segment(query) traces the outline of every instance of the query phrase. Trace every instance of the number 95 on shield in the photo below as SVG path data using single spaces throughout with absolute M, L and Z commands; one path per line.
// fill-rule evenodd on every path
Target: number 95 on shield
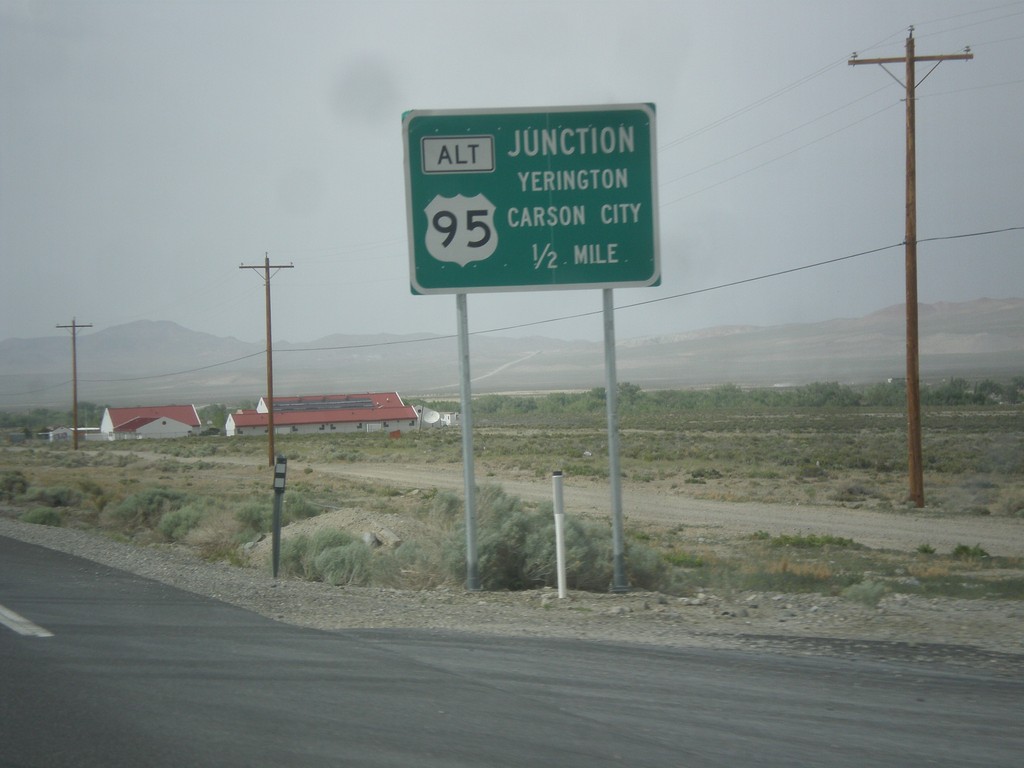
M 434 197 L 424 210 L 427 220 L 425 243 L 428 253 L 438 261 L 455 263 L 461 266 L 487 259 L 495 253 L 498 242 L 498 234 L 494 225 L 495 206 L 481 193 L 470 197 L 459 194 L 453 197 L 438 195 Z

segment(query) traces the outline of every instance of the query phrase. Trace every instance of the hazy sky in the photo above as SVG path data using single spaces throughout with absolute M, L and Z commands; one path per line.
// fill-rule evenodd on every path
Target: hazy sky
M 976 60 L 943 62 L 917 89 L 918 235 L 923 241 L 1024 225 L 1024 2 L 861 0 L 708 0 L 418 0 L 396 1 L 212 0 L 0 0 L 0 338 L 49 336 L 73 317 L 98 329 L 141 319 L 168 320 L 208 333 L 259 342 L 264 334 L 263 281 L 239 264 L 294 263 L 272 279 L 275 339 L 303 342 L 331 333 L 454 333 L 455 297 L 410 295 L 401 114 L 410 109 L 492 108 L 652 102 L 656 105 L 662 286 L 615 290 L 619 339 L 729 324 L 775 324 L 860 315 L 904 301 L 903 249 L 896 248 L 793 274 L 678 298 L 669 297 L 901 243 L 904 235 L 904 90 L 882 67 L 847 65 L 852 51 L 863 57 L 902 56 L 908 27 L 914 25 L 918 55 L 959 53 L 969 44 Z M 1023 231 L 920 244 L 920 300 L 926 303 L 1024 295 Z M 601 310 L 600 290 L 470 295 L 469 320 L 475 331 Z M 515 331 L 564 338 L 601 338 L 601 317 L 597 315 Z M 665 298 L 642 308 L 624 305 Z M 931 65 L 918 64 L 919 81 Z

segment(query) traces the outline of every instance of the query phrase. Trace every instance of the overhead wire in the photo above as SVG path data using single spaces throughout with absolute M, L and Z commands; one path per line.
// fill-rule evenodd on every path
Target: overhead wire
M 768 273 L 731 281 L 658 298 L 619 305 L 614 310 L 629 309 L 729 288 L 822 267 L 902 247 L 906 244 L 902 241 L 892 244 Z M 415 343 L 456 339 L 456 334 L 441 335 L 343 345 L 293 348 L 274 350 L 279 354 L 348 350 L 387 347 Z M 469 335 L 485 335 L 577 319 L 601 314 L 602 309 L 504 326 L 472 331 Z M 918 239 L 918 243 L 932 242 L 984 236 L 1024 230 L 1024 226 L 1013 226 L 999 229 Z
M 904 241 L 841 256 L 692 290 L 646 300 L 632 302 L 614 307 L 614 311 L 621 311 L 684 298 L 775 278 L 799 272 L 823 267 L 883 252 L 905 246 Z M 341 351 L 398 346 L 406 344 L 447 341 L 457 338 L 455 334 L 441 335 L 343 345 L 278 349 L 274 351 L 279 354 L 289 354 L 331 351 Z M 195 368 L 146 376 L 106 379 L 78 379 L 88 383 L 115 383 L 167 378 L 206 370 L 265 355 L 265 349 L 247 355 Z M 516 330 L 599 315 L 604 310 L 594 310 L 528 322 L 473 331 L 468 335 L 477 336 Z M 997 229 L 917 239 L 918 244 L 922 243 L 978 237 L 1024 230 L 1024 226 L 1012 226 Z M 8 393 L 22 395 L 31 394 L 66 385 L 71 382 L 65 383 L 27 392 Z

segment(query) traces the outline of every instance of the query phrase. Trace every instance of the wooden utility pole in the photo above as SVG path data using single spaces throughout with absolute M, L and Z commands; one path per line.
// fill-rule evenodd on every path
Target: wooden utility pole
M 902 57 L 859 59 L 856 54 L 847 62 L 851 65 L 878 64 L 906 89 L 906 200 L 905 223 L 906 315 L 906 374 L 910 498 L 917 507 L 924 507 L 924 500 L 920 405 L 917 261 L 915 107 L 917 81 L 915 71 L 915 62 L 935 62 L 922 81 L 943 61 L 974 59 L 968 47 L 962 54 L 923 56 L 915 55 L 913 27 L 910 28 L 906 42 L 906 54 Z M 886 69 L 885 64 L 905 63 L 906 71 L 904 83 Z
M 71 330 L 72 348 L 73 392 L 72 427 L 72 438 L 73 450 L 78 450 L 78 404 L 77 381 L 77 329 L 93 327 L 91 324 L 77 324 L 76 320 L 73 318 L 71 325 L 58 325 L 57 328 L 66 328 Z
M 288 268 L 293 268 L 293 264 L 283 265 L 270 265 L 269 253 L 265 253 L 265 260 L 263 265 L 240 265 L 240 269 L 262 270 L 265 289 L 266 348 L 267 380 L 267 397 L 266 401 L 268 418 L 268 447 L 269 465 L 274 467 L 275 461 L 273 403 L 274 394 L 273 389 L 272 336 L 271 309 L 271 269 L 278 270 Z

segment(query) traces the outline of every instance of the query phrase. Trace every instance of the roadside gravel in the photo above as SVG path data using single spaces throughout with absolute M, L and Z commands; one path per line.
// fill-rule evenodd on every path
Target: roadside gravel
M 490 635 L 545 637 L 680 647 L 713 647 L 957 666 L 977 673 L 1020 678 L 1024 673 L 1024 605 L 1018 602 L 919 598 L 892 594 L 874 608 L 837 597 L 764 593 L 743 593 L 727 596 L 703 593 L 683 599 L 639 591 L 621 595 L 572 592 L 563 600 L 552 589 L 513 593 L 475 592 L 449 588 L 417 591 L 332 586 L 271 576 L 266 566 L 245 568 L 205 562 L 185 548 L 170 546 L 136 547 L 85 531 L 26 524 L 4 516 L 0 509 L 0 535 L 57 550 L 250 610 L 279 621 L 324 630 L 379 628 L 431 630 Z

